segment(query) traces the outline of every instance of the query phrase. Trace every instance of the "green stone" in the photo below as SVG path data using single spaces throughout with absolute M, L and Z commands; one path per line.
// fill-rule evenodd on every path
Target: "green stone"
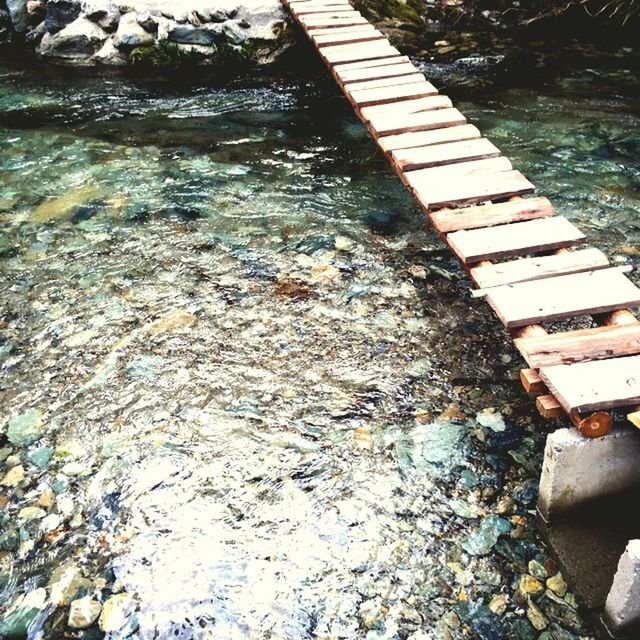
M 43 446 L 28 453 L 27 458 L 30 462 L 40 469 L 46 469 L 48 466 L 54 451 L 52 447 Z
M 37 441 L 43 434 L 44 427 L 41 412 L 37 410 L 33 410 L 15 417 L 9 420 L 7 432 L 8 440 L 14 445 L 18 447 L 25 447 Z

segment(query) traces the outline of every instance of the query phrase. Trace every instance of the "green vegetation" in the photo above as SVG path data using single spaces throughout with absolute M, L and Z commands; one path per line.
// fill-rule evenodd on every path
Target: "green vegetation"
M 163 42 L 148 46 L 135 48 L 130 55 L 130 62 L 137 67 L 149 67 L 167 69 L 174 69 L 194 65 L 202 56 L 195 50 L 189 50 L 175 43 Z M 215 50 L 215 62 L 220 64 L 235 63 L 247 63 L 255 59 L 256 49 L 254 45 L 233 45 L 224 42 L 212 46 Z

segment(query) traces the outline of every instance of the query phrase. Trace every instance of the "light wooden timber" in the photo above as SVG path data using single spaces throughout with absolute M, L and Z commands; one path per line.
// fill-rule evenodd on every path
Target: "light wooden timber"
M 374 26 L 368 23 L 344 27 L 320 28 L 309 28 L 307 31 L 307 36 L 312 39 L 318 36 L 335 35 L 354 33 L 372 33 L 370 32 L 380 33 Z
M 628 421 L 635 426 L 635 427 L 640 428 L 640 410 L 629 413 L 627 416 Z
M 319 50 L 321 56 L 330 64 L 348 63 L 353 62 L 389 58 L 399 55 L 399 51 L 385 40 L 381 41 L 377 41 L 326 47 Z
M 466 208 L 441 210 L 430 215 L 431 221 L 438 232 L 443 233 L 449 233 L 455 231 L 473 229 L 554 216 L 555 212 L 549 200 L 543 197 L 535 198 L 521 198 L 497 204 L 492 203 L 485 205 Z
M 398 76 L 394 76 L 380 79 L 367 80 L 345 83 L 343 88 L 347 93 L 354 90 L 375 89 L 386 88 L 415 83 L 420 83 L 425 81 L 424 74 L 417 72 Z
M 409 98 L 395 103 L 371 106 L 361 109 L 361 115 L 364 120 L 369 120 L 380 117 L 390 117 L 398 119 L 404 118 L 408 116 L 420 114 L 438 108 L 450 108 L 452 104 L 451 100 L 447 96 L 437 95 L 417 98 Z
M 606 359 L 614 357 L 640 354 L 640 322 L 629 325 L 622 325 L 604 326 L 546 335 L 542 337 L 526 338 L 517 338 L 513 341 L 531 368 L 537 368 L 559 364 L 571 364 L 585 361 Z
M 435 96 L 433 100 L 434 108 L 430 111 L 404 115 L 400 117 L 396 114 L 376 114 L 368 117 L 368 123 L 376 136 L 385 136 L 412 131 L 424 131 L 466 124 L 466 119 L 457 109 L 445 106 L 450 103 L 449 99 L 443 96 Z M 380 107 L 369 107 L 373 110 Z M 364 114 L 360 115 L 365 118 Z
M 466 265 L 484 260 L 494 260 L 506 257 L 553 250 L 563 247 L 573 246 L 586 240 L 584 234 L 565 218 L 560 216 L 556 216 L 478 229 L 457 231 L 447 235 L 447 241 L 460 260 Z
M 471 204 L 493 200 L 500 200 L 519 195 L 524 195 L 532 192 L 535 188 L 520 172 L 511 170 L 493 171 L 488 170 L 484 173 L 479 168 L 475 174 L 466 175 L 452 171 L 449 177 L 441 172 L 443 168 L 422 170 L 405 174 L 407 180 L 420 204 L 426 209 L 430 210 L 446 207 Z M 422 172 L 436 172 L 440 172 L 422 177 L 412 177 Z M 456 167 L 460 165 L 450 165 Z
M 637 404 L 640 400 L 640 355 L 636 355 L 568 365 L 558 365 L 540 368 L 540 375 L 548 387 L 566 411 L 581 413 L 619 406 Z
M 541 394 L 547 391 L 546 385 L 540 377 L 536 369 L 527 369 L 529 368 L 520 370 L 520 380 L 525 391 L 531 394 Z
M 615 325 L 619 326 L 624 325 L 629 325 L 638 323 L 638 320 L 630 310 L 626 309 L 619 309 L 609 314 L 600 320 L 603 325 L 611 326 Z
M 381 33 L 374 30 L 366 30 L 347 33 L 329 34 L 324 34 L 311 36 L 312 41 L 319 47 L 333 46 L 343 44 L 350 44 L 369 41 L 384 40 L 384 37 Z
M 326 13 L 340 14 L 354 11 L 350 5 L 338 5 L 316 4 L 306 3 L 303 5 L 301 4 L 291 8 L 292 13 L 296 16 L 302 16 L 310 14 L 317 15 L 315 14 Z
M 548 394 L 546 395 L 541 395 L 536 398 L 536 407 L 542 416 L 547 419 L 554 419 L 562 416 L 566 413 L 560 404 L 553 395 Z
M 567 253 L 518 259 L 500 263 L 493 263 L 489 265 L 473 267 L 469 270 L 469 275 L 479 287 L 486 288 L 546 278 L 561 275 L 591 271 L 609 267 L 609 262 L 605 254 L 598 249 L 590 248 Z
M 299 17 L 301 24 L 307 27 L 325 28 L 336 27 L 353 26 L 367 23 L 365 19 L 357 11 L 340 14 L 333 13 L 319 14 L 308 14 Z
M 330 68 L 332 73 L 342 75 L 349 71 L 355 71 L 359 70 L 372 69 L 377 67 L 401 64 L 409 64 L 413 73 L 417 69 L 411 64 L 407 56 L 397 55 L 387 59 L 373 59 L 349 63 L 344 63 L 334 68 Z
M 410 132 L 401 134 L 380 137 L 376 141 L 384 152 L 391 153 L 392 151 L 445 143 L 481 138 L 481 132 L 473 125 L 466 124 L 462 125 L 427 131 Z
M 369 107 L 376 105 L 382 105 L 432 96 L 437 96 L 438 92 L 436 88 L 429 82 L 423 79 L 421 81 L 381 88 L 361 89 L 356 85 L 351 89 L 347 88 L 346 93 L 348 99 L 358 108 Z
M 596 271 L 561 276 L 490 288 L 486 298 L 506 328 L 510 328 L 597 313 L 602 313 L 640 305 L 640 290 L 617 269 L 602 269 Z
M 459 162 L 476 160 L 500 156 L 500 150 L 486 138 L 474 139 L 392 151 L 391 156 L 392 161 L 400 170 L 408 171 L 437 166 L 452 164 Z

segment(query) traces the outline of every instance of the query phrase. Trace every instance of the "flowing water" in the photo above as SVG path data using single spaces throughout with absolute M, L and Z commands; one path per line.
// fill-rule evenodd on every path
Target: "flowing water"
M 557 585 L 528 605 L 516 588 L 528 571 L 543 581 L 557 571 L 542 544 L 533 512 L 546 425 L 518 387 L 519 357 L 483 302 L 469 298 L 468 283 L 321 68 L 309 75 L 181 85 L 116 77 L 98 78 L 0 65 L 1 381 L 0 466 L 0 637 L 165 638 L 563 639 L 592 636 L 572 595 Z M 513 82 L 476 62 L 424 65 L 506 155 L 617 261 L 632 259 L 639 242 L 638 81 L 627 63 L 633 52 L 591 60 Z

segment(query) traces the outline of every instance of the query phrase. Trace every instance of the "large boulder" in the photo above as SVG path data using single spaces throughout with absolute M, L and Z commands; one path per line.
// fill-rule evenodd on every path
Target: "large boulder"
M 11 21 L 13 29 L 19 33 L 25 33 L 30 25 L 30 21 L 27 9 L 27 0 L 6 0 L 7 11 L 8 11 Z
M 148 46 L 153 44 L 155 39 L 154 35 L 145 30 L 139 23 L 135 12 L 130 12 L 121 17 L 115 36 L 114 44 L 117 48 L 122 49 L 144 46 Z
M 60 59 L 72 63 L 83 64 L 101 48 L 103 43 L 109 35 L 96 24 L 84 17 L 80 17 L 60 31 L 54 34 L 46 33 L 42 39 L 38 48 L 38 53 L 43 57 Z
M 184 44 L 206 45 L 211 45 L 224 39 L 222 28 L 217 25 L 205 25 L 201 27 L 195 27 L 189 24 L 178 24 L 169 30 L 168 35 L 168 40 L 172 42 Z
M 64 29 L 68 25 L 75 21 L 80 15 L 82 8 L 80 3 L 73 0 L 48 0 L 45 9 L 45 25 L 48 32 L 52 34 Z

